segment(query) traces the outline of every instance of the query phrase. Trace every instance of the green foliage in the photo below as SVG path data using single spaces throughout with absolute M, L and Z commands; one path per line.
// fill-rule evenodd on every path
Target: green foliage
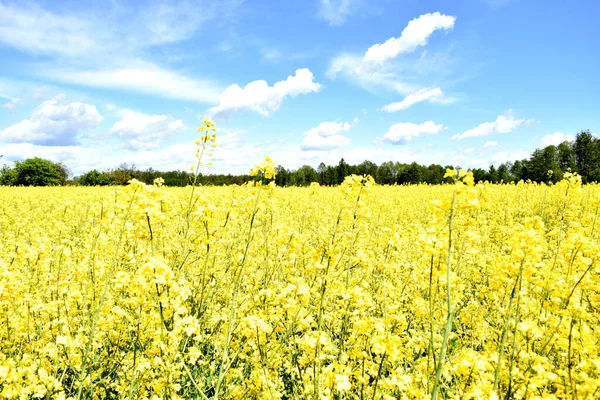
M 115 182 L 110 174 L 106 172 L 100 172 L 94 169 L 94 170 L 88 172 L 82 175 L 78 180 L 78 184 L 85 186 L 104 186 L 108 185 L 115 184 Z
M 15 185 L 17 178 L 16 171 L 14 168 L 10 168 L 8 165 L 4 165 L 0 171 L 0 186 L 11 186 Z
M 56 164 L 51 161 L 37 157 L 36 157 L 15 162 L 15 171 L 16 178 L 13 184 L 19 186 L 55 186 L 64 185 L 68 176 L 68 170 L 61 164 Z

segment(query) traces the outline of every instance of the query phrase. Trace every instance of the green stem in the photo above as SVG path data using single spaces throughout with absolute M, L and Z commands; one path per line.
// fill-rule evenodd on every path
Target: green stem
M 454 215 L 454 211 L 456 199 L 456 191 L 453 195 L 450 213 L 448 222 L 449 236 L 447 262 L 447 276 L 446 278 L 447 282 L 446 286 L 447 292 L 447 318 L 439 360 L 436 373 L 432 395 L 432 400 L 436 400 L 438 396 L 439 384 L 441 379 L 443 364 L 444 364 L 447 348 L 448 338 L 452 327 L 453 313 L 451 301 L 451 267 L 452 245 L 452 224 Z
M 262 188 L 259 188 L 256 198 L 248 232 L 244 254 L 238 271 L 233 293 L 232 294 L 231 304 L 225 346 L 221 363 L 219 370 L 218 380 L 215 389 L 214 399 L 217 400 L 219 396 L 220 389 L 226 372 L 225 367 L 227 363 L 229 355 L 229 350 L 237 309 L 237 299 L 244 267 L 246 261 L 249 248 L 251 242 L 251 238 L 253 226 L 258 209 L 258 205 Z

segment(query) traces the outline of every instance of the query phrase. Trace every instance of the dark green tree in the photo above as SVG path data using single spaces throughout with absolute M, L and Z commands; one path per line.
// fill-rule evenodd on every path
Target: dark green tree
M 510 167 L 509 163 L 504 163 L 499 166 L 497 171 L 499 180 L 505 183 L 508 183 L 512 181 L 512 179 L 509 173 L 510 169 L 508 168 Z
M 15 185 L 17 178 L 17 172 L 15 168 L 11 168 L 7 165 L 4 165 L 0 171 L 0 186 L 11 186 Z
M 558 162 L 562 171 L 564 172 L 570 169 L 570 170 L 575 171 L 577 167 L 574 149 L 574 142 L 565 141 L 561 143 L 557 146 L 558 156 Z
M 587 131 L 583 131 L 577 134 L 574 146 L 575 159 L 578 171 L 584 182 L 599 181 L 599 176 L 600 146 L 597 138 L 593 136 L 589 130 Z
M 493 183 L 498 183 L 499 181 L 499 176 L 497 170 L 494 166 L 495 165 L 490 165 L 488 173 L 487 180 L 488 180 Z
M 15 162 L 16 178 L 14 184 L 20 186 L 54 186 L 63 185 L 66 181 L 64 173 L 56 164 L 51 161 L 37 157 Z
M 85 186 L 103 186 L 110 185 L 115 183 L 111 178 L 110 174 L 104 172 L 100 172 L 94 169 L 94 170 L 88 172 L 80 176 L 78 180 L 79 184 Z

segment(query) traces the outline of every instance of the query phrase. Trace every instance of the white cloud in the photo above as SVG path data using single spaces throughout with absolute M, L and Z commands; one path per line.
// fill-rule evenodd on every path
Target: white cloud
M 6 103 L 1 105 L 1 107 L 6 109 L 7 110 L 12 113 L 16 107 L 22 104 L 22 101 L 18 98 L 12 98 Z
M 483 146 L 485 148 L 493 147 L 498 146 L 498 142 L 494 141 L 486 141 Z
M 457 140 L 475 137 L 485 136 L 495 134 L 509 133 L 517 127 L 528 121 L 524 119 L 518 119 L 513 116 L 510 110 L 503 115 L 498 116 L 495 121 L 482 123 L 476 127 L 461 133 L 455 135 L 450 138 L 453 140 Z
M 50 13 L 37 6 L 32 6 L 28 8 L 11 5 L 0 4 L 0 41 L 4 44 L 32 54 L 54 54 L 64 56 L 75 56 L 92 52 L 94 49 L 103 50 L 103 46 L 97 39 L 107 31 L 93 32 L 90 25 L 82 19 L 70 16 L 63 16 Z
M 288 76 L 287 80 L 276 82 L 273 86 L 269 86 L 267 82 L 263 80 L 257 80 L 249 83 L 243 88 L 236 84 L 230 86 L 221 93 L 220 100 L 218 105 L 207 110 L 206 115 L 211 118 L 219 116 L 226 116 L 237 111 L 245 109 L 255 111 L 262 115 L 267 116 L 272 112 L 278 109 L 285 98 L 292 97 L 313 92 L 317 92 L 321 89 L 321 84 L 314 81 L 314 77 L 312 73 L 309 69 L 297 69 L 294 76 Z
M 444 125 L 440 124 L 436 124 L 432 121 L 427 121 L 422 124 L 416 124 L 408 122 L 395 124 L 390 127 L 387 133 L 383 136 L 383 141 L 392 144 L 402 144 L 406 143 L 415 137 L 426 135 L 438 134 L 443 129 L 445 129 Z
M 366 70 L 361 57 L 348 54 L 344 54 L 334 58 L 327 71 L 327 76 L 331 79 L 335 79 L 338 75 L 342 75 L 365 90 L 370 92 L 374 92 L 380 87 L 398 92 L 402 94 L 408 94 L 419 90 L 418 86 L 414 84 L 406 82 L 398 77 L 396 73 L 389 68 L 379 68 L 376 70 Z
M 183 122 L 168 115 L 148 115 L 143 113 L 127 110 L 123 119 L 115 123 L 109 132 L 111 134 L 126 140 L 129 146 L 134 149 L 151 149 L 158 148 L 167 139 L 184 127 Z
M 327 21 L 332 26 L 339 26 L 343 25 L 351 11 L 351 0 L 320 0 L 319 2 L 318 17 Z
M 151 46 L 172 43 L 190 38 L 207 23 L 228 20 L 234 17 L 243 0 L 227 0 L 216 2 L 197 0 L 159 0 L 141 4 L 132 3 L 127 5 L 114 2 L 112 6 L 104 4 L 101 9 L 95 9 L 92 5 L 87 12 L 54 13 L 28 2 L 9 4 L 0 4 L 0 42 L 17 49 L 32 54 L 55 55 L 69 57 L 80 57 L 84 55 L 101 59 L 108 54 L 129 54 Z M 102 16 L 98 18 L 98 12 L 102 12 Z
M 283 56 L 283 54 L 278 49 L 272 48 L 265 48 L 267 47 L 259 49 L 261 53 L 263 61 L 268 61 L 275 62 L 280 60 Z
M 415 67 L 418 63 L 414 61 L 402 63 L 398 58 L 402 55 L 407 56 L 418 48 L 426 45 L 430 36 L 437 30 L 448 30 L 452 28 L 456 17 L 441 14 L 437 12 L 422 15 L 410 21 L 398 38 L 392 37 L 385 42 L 371 46 L 363 55 L 357 54 L 342 54 L 335 57 L 330 64 L 327 73 L 328 78 L 335 79 L 339 74 L 368 91 L 374 91 L 378 88 L 392 90 L 404 95 L 409 95 L 423 89 L 420 85 L 413 83 L 407 83 L 416 80 L 414 76 L 408 76 L 411 70 L 416 77 L 422 77 L 423 71 L 421 66 Z M 444 65 L 448 65 L 447 61 Z
M 451 29 L 454 25 L 456 18 L 453 16 L 444 15 L 437 12 L 422 15 L 410 21 L 403 31 L 400 37 L 396 38 L 392 37 L 382 44 L 375 44 L 368 49 L 364 56 L 363 61 L 368 64 L 373 64 L 380 65 L 387 61 L 396 57 L 400 54 L 409 53 L 415 50 L 419 47 L 426 45 L 429 38 L 433 32 L 440 29 L 447 30 Z
M 191 78 L 159 67 L 153 64 L 137 62 L 130 66 L 111 69 L 76 70 L 63 69 L 45 71 L 46 75 L 60 81 L 86 86 L 116 89 L 125 89 L 141 93 L 159 96 L 166 98 L 187 100 L 205 103 L 215 103 L 219 95 L 219 88 L 210 82 Z
M 9 143 L 28 143 L 42 145 L 68 145 L 75 144 L 80 131 L 95 127 L 103 120 L 95 106 L 79 102 L 67 103 L 61 103 L 57 99 L 44 102 L 33 111 L 31 117 L 0 131 L 0 142 Z
M 156 0 L 146 4 L 114 2 L 100 6 L 91 5 L 87 10 L 74 12 L 53 12 L 28 2 L 0 3 L 0 45 L 6 45 L 28 54 L 49 56 L 53 59 L 35 64 L 32 73 L 38 77 L 87 86 L 137 92 L 167 98 L 196 101 L 211 104 L 215 104 L 222 89 L 206 78 L 190 76 L 184 72 L 169 70 L 145 60 L 150 53 L 155 61 L 168 63 L 172 55 L 154 51 L 154 46 L 167 44 L 189 39 L 206 26 L 226 22 L 237 17 L 237 11 L 243 0 L 225 0 L 217 2 L 205 0 Z
M 304 151 L 317 150 L 329 150 L 345 146 L 350 144 L 350 139 L 343 135 L 344 133 L 349 131 L 358 121 L 356 118 L 352 123 L 348 122 L 324 122 L 315 127 L 304 132 L 304 137 L 299 148 Z
M 384 106 L 382 110 L 389 112 L 395 112 L 400 110 L 404 110 L 417 103 L 425 101 L 428 101 L 432 103 L 444 104 L 448 104 L 454 101 L 454 99 L 446 97 L 440 88 L 423 88 L 405 97 L 402 101 L 389 104 Z
M 495 153 L 492 157 L 492 162 L 495 166 L 501 164 L 505 162 L 513 162 L 517 160 L 528 159 L 531 155 L 531 153 L 526 151 L 520 150 L 515 150 L 517 151 L 505 152 L 507 151 Z
M 561 132 L 556 132 L 552 134 L 546 134 L 541 140 L 543 146 L 545 147 L 550 145 L 554 145 L 556 146 L 564 142 L 565 141 L 571 141 L 575 140 L 575 136 L 571 135 L 568 135 Z
M 466 154 L 472 153 L 474 149 L 472 148 L 467 148 L 463 150 L 463 153 Z

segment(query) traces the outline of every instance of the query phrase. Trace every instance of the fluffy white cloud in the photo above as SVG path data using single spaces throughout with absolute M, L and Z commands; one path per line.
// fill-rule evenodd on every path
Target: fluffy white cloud
M 206 115 L 211 118 L 222 116 L 226 116 L 240 110 L 251 110 L 265 116 L 278 109 L 285 98 L 319 91 L 321 87 L 320 83 L 314 81 L 314 77 L 312 73 L 309 69 L 297 69 L 294 76 L 290 76 L 285 80 L 277 82 L 272 86 L 269 86 L 267 82 L 263 80 L 257 80 L 249 83 L 243 88 L 236 84 L 230 86 L 221 93 L 220 100 L 218 105 L 207 110 Z
M 356 118 L 352 123 L 348 122 L 324 122 L 315 127 L 308 130 L 304 133 L 304 137 L 300 146 L 303 151 L 318 150 L 329 150 L 349 145 L 351 140 L 342 134 L 348 132 L 358 121 Z
M 476 127 L 461 133 L 455 135 L 450 138 L 453 140 L 457 140 L 475 137 L 485 136 L 495 134 L 508 133 L 528 121 L 524 119 L 518 119 L 513 116 L 510 110 L 503 115 L 498 116 L 495 121 L 482 123 Z
M 463 153 L 466 154 L 472 153 L 474 149 L 472 148 L 467 148 L 463 150 Z
M 575 140 L 575 136 L 571 135 L 568 135 L 561 132 L 556 132 L 554 133 L 545 135 L 541 140 L 543 146 L 545 147 L 550 145 L 554 145 L 556 146 L 564 142 L 565 141 L 571 141 Z
M 183 122 L 168 115 L 148 115 L 140 112 L 126 111 L 123 119 L 115 123 L 109 132 L 111 134 L 126 140 L 129 146 L 134 149 L 153 149 L 159 147 L 165 140 L 184 127 Z
M 332 26 L 338 26 L 343 25 L 347 17 L 350 13 L 351 9 L 351 0 L 320 0 L 319 3 L 318 13 L 318 17 L 327 21 Z
M 486 141 L 483 146 L 485 148 L 493 147 L 498 146 L 498 142 L 494 141 Z
M 389 112 L 395 112 L 400 110 L 404 110 L 417 103 L 425 101 L 428 101 L 432 103 L 444 104 L 448 104 L 454 101 L 454 99 L 446 97 L 440 88 L 423 88 L 405 97 L 402 101 L 389 104 L 384 106 L 382 110 Z
M 80 131 L 95 127 L 103 120 L 95 106 L 79 102 L 67 103 L 62 103 L 57 100 L 50 100 L 44 102 L 33 111 L 31 117 L 23 120 L 5 129 L 0 132 L 0 142 L 9 143 L 26 143 L 42 145 L 71 145 L 77 143 L 77 136 Z
M 430 135 L 439 133 L 443 129 L 445 129 L 444 125 L 440 124 L 436 124 L 432 121 L 427 121 L 421 124 L 416 124 L 408 122 L 395 124 L 390 127 L 387 133 L 383 136 L 383 141 L 392 144 L 405 144 L 413 138 L 425 135 Z
M 187 100 L 205 103 L 215 103 L 219 97 L 220 88 L 208 81 L 195 79 L 181 74 L 175 73 L 150 63 L 135 62 L 132 66 L 109 69 L 77 70 L 64 69 L 46 71 L 45 75 L 57 80 L 84 86 L 117 89 L 124 89 L 132 91 L 166 98 Z
M 386 61 L 394 58 L 403 53 L 408 53 L 413 51 L 422 46 L 426 45 L 429 38 L 433 32 L 440 29 L 447 30 L 453 28 L 456 17 L 445 15 L 436 12 L 422 15 L 410 21 L 403 31 L 400 37 L 396 38 L 392 37 L 382 44 L 376 44 L 370 47 L 365 54 L 363 60 L 365 63 L 382 64 Z

